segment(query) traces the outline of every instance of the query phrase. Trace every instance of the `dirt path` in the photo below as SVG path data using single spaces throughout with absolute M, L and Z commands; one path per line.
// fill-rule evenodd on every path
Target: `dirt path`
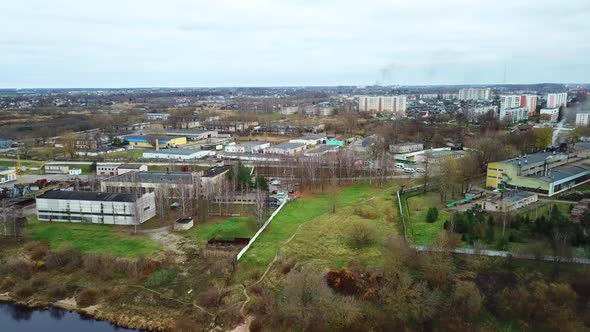
M 163 246 L 164 251 L 168 251 L 174 253 L 175 259 L 177 263 L 184 263 L 186 260 L 186 254 L 184 249 L 188 247 L 195 246 L 191 241 L 191 240 L 173 233 L 166 228 L 154 230 L 146 234 L 149 238 L 159 243 Z

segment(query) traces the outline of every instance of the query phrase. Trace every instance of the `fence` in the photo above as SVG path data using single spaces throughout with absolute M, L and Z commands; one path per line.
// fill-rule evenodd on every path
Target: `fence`
M 281 210 L 286 203 L 287 203 L 287 199 L 284 199 L 282 203 L 273 213 L 269 218 L 263 225 L 250 240 L 248 244 L 239 252 L 237 256 L 237 260 L 239 261 L 241 257 L 242 257 L 255 241 L 257 238 L 264 230 Z

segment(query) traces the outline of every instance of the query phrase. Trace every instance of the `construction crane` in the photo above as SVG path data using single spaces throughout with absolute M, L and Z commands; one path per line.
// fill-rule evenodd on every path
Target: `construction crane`
M 21 164 L 20 155 L 17 154 L 17 158 L 15 167 L 15 171 L 17 175 L 22 175 Z

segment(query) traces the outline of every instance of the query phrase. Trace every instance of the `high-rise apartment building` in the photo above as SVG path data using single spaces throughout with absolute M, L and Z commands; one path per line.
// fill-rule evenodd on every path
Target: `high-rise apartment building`
M 359 96 L 358 101 L 359 111 L 362 112 L 391 113 L 398 115 L 405 115 L 407 107 L 407 101 L 405 95 L 400 95 L 398 96 Z
M 523 107 L 527 107 L 528 111 L 528 116 L 531 117 L 535 115 L 537 105 L 538 101 L 538 96 L 534 95 L 527 94 L 523 95 L 500 95 L 500 109 L 509 109 Z
M 562 106 L 566 107 L 567 105 L 567 93 L 550 93 L 548 94 L 547 95 L 547 104 L 546 108 L 558 108 Z
M 463 88 L 459 90 L 459 99 L 462 100 L 487 100 L 491 99 L 491 94 L 492 96 L 491 89 L 489 88 Z

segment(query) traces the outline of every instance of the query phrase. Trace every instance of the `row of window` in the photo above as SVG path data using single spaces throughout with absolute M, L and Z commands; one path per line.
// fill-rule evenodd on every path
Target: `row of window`
M 81 215 L 100 216 L 126 216 L 130 217 L 134 215 L 132 214 L 111 213 L 102 213 L 92 212 L 66 211 L 62 211 L 42 210 L 38 210 L 39 213 L 48 213 L 67 214 L 69 213 Z

